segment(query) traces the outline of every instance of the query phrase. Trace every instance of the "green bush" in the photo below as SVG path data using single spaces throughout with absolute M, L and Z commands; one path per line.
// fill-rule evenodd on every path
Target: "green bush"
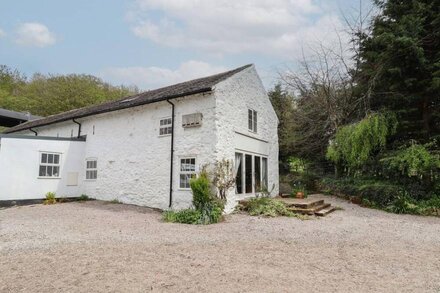
M 415 214 L 417 215 L 422 214 L 422 208 L 418 206 L 416 202 L 411 198 L 405 194 L 403 194 L 399 196 L 386 208 L 387 211 L 399 214 Z
M 57 202 L 56 198 L 56 194 L 53 192 L 49 192 L 47 193 L 46 194 L 46 198 L 44 202 L 42 202 L 46 205 L 55 204 Z
M 209 205 L 213 200 L 213 196 L 210 182 L 207 173 L 204 171 L 202 171 L 197 178 L 191 179 L 190 184 L 193 195 L 193 204 L 196 210 L 202 209 Z
M 80 201 L 85 201 L 89 200 L 89 197 L 87 195 L 83 194 L 77 199 Z
M 303 219 L 308 218 L 305 216 L 299 215 L 292 212 L 288 210 L 286 206 L 282 202 L 266 197 L 261 197 L 259 198 L 253 198 L 249 200 L 247 204 L 241 207 L 241 210 L 248 212 L 252 216 L 256 216 L 275 217 L 279 216 L 296 217 Z
M 191 224 L 199 224 L 200 222 L 201 215 L 200 211 L 193 209 L 184 209 L 186 210 L 174 211 L 165 211 L 163 214 L 163 220 L 166 222 L 178 223 Z
M 224 203 L 212 193 L 212 186 L 207 174 L 206 171 L 202 171 L 197 178 L 191 179 L 190 184 L 193 195 L 193 201 L 194 209 L 187 209 L 179 211 L 164 211 L 163 217 L 164 221 L 169 222 L 192 224 L 204 224 L 202 225 L 217 223 L 221 221 L 224 208 Z
M 440 216 L 440 197 L 435 193 L 427 193 L 421 185 L 400 186 L 386 181 L 380 181 L 376 179 L 343 178 L 343 179 L 326 178 L 321 181 L 320 188 L 328 193 L 346 197 L 355 196 L 360 197 L 362 206 L 382 209 L 391 212 L 401 214 L 429 215 Z

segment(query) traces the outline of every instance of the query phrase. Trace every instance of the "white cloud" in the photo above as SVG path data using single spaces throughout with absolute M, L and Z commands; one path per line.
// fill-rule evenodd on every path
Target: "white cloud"
M 185 1 L 177 0 L 137 0 L 134 9 L 128 13 L 128 18 L 132 25 L 132 31 L 137 36 L 168 47 L 183 48 L 194 48 L 216 54 L 255 52 L 269 55 L 288 56 L 299 53 L 302 47 L 311 41 L 328 42 L 335 41 L 335 29 L 340 29 L 342 25 L 340 20 L 335 13 L 326 10 L 315 4 L 313 0 L 245 0 L 241 1 L 219 0 L 189 0 Z
M 25 46 L 46 47 L 55 44 L 56 40 L 55 35 L 51 32 L 49 30 L 45 25 L 38 23 L 23 23 L 18 26 L 16 32 L 16 38 L 15 40 L 17 44 Z
M 180 64 L 180 66 L 176 69 L 172 69 L 161 67 L 112 67 L 102 70 L 99 74 L 102 78 L 114 84 L 135 85 L 143 89 L 152 89 L 185 81 L 222 72 L 227 70 L 227 68 L 220 66 L 214 66 L 204 62 L 191 60 Z
M 6 34 L 0 27 L 0 38 L 5 36 Z

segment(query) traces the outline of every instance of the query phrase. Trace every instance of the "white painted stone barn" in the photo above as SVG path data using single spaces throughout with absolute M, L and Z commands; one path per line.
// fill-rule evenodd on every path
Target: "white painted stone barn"
M 47 192 L 55 192 L 58 196 L 75 197 L 85 194 L 92 198 L 103 200 L 116 200 L 125 203 L 164 209 L 171 208 L 178 209 L 190 206 L 192 199 L 189 183 L 189 179 L 196 174 L 201 166 L 223 159 L 233 160 L 236 174 L 236 188 L 227 194 L 229 211 L 240 198 L 253 196 L 265 187 L 274 195 L 278 193 L 279 180 L 278 173 L 278 143 L 277 130 L 278 120 L 264 87 L 253 65 L 247 65 L 228 72 L 173 85 L 98 105 L 74 110 L 21 124 L 8 129 L 0 138 L 0 200 L 43 199 Z

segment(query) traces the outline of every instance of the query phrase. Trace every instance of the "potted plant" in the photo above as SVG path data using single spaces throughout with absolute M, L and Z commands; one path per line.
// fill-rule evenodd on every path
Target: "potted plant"
M 304 191 L 302 191 L 298 190 L 296 193 L 296 198 L 301 199 L 305 198 L 305 194 Z

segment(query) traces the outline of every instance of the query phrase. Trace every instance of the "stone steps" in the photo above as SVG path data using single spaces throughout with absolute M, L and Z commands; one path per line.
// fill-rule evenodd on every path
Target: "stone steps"
M 315 215 L 320 216 L 325 216 L 330 213 L 336 210 L 336 208 L 331 206 L 329 206 L 329 207 L 316 212 L 315 211 Z
M 324 216 L 334 211 L 336 207 L 332 207 L 330 203 L 326 203 L 321 199 L 314 199 L 311 197 L 302 199 L 283 197 L 276 198 L 285 204 L 290 211 L 297 213 L 311 215 Z
M 315 214 L 321 210 L 329 208 L 332 205 L 328 203 L 323 203 L 318 205 L 317 205 L 307 208 L 302 208 L 294 206 L 293 207 L 289 207 L 288 209 L 293 212 L 298 213 L 311 215 Z

